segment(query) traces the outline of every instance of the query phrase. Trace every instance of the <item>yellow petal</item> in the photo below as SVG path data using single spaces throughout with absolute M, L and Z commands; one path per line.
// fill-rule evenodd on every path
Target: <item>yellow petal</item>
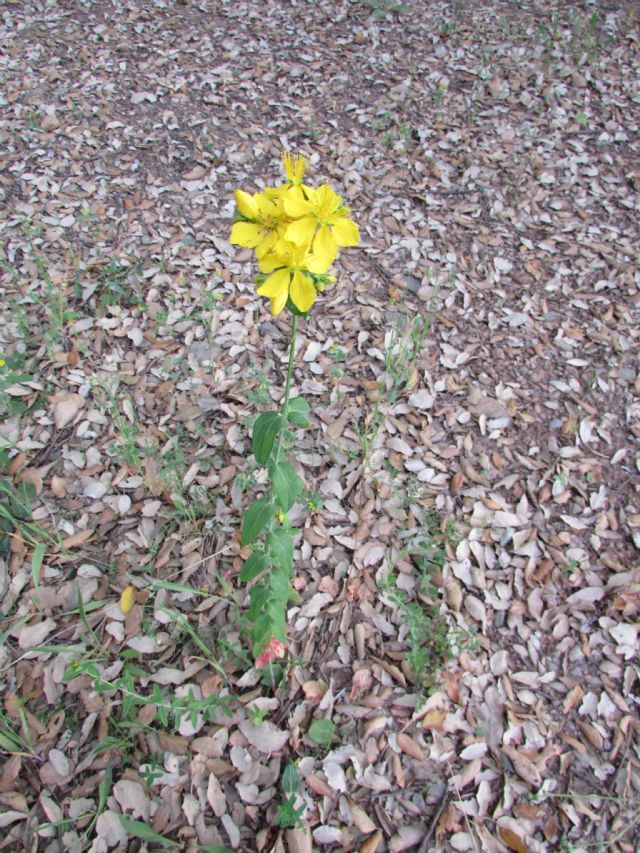
M 248 222 L 237 222 L 233 224 L 230 239 L 230 244 L 238 245 L 249 248 L 253 248 L 259 244 L 264 238 L 264 233 L 261 227 L 256 224 Z
M 315 191 L 315 202 L 317 207 L 318 217 L 322 220 L 326 220 L 340 208 L 343 204 L 342 198 L 328 185 L 323 185 Z
M 309 200 L 306 200 L 302 191 L 298 188 L 293 188 L 283 196 L 284 209 L 287 215 L 293 218 L 297 218 L 305 216 L 313 212 L 313 201 L 314 191 L 309 189 Z
M 248 219 L 258 219 L 258 208 L 256 202 L 252 196 L 244 191 L 237 189 L 234 193 L 236 204 L 239 212 Z
M 332 228 L 333 235 L 338 245 L 345 247 L 358 245 L 360 236 L 358 226 L 351 220 L 345 217 L 342 217 L 335 222 Z
M 270 298 L 270 309 L 272 316 L 277 316 L 284 308 L 287 302 L 288 297 L 288 293 L 285 292 L 274 298 Z
M 254 198 L 259 214 L 260 218 L 273 217 L 277 212 L 277 207 L 274 199 L 270 198 L 265 194 L 256 194 Z
M 270 273 L 278 268 L 286 265 L 282 255 L 278 252 L 272 251 L 259 258 L 259 266 L 261 271 L 265 273 Z
M 316 290 L 309 278 L 303 272 L 297 271 L 294 274 L 291 282 L 290 291 L 291 300 L 301 312 L 307 312 L 311 307 L 315 301 L 317 294 Z
M 278 298 L 284 291 L 285 295 L 285 301 L 289 291 L 290 271 L 288 268 L 278 270 L 268 277 L 262 285 L 257 290 L 257 294 L 271 298 Z
M 333 262 L 334 258 L 329 257 L 317 254 L 316 253 L 306 256 L 304 263 L 304 268 L 315 274 L 325 274 Z
M 306 216 L 293 222 L 288 226 L 285 233 L 286 239 L 294 243 L 298 246 L 306 248 L 310 246 L 313 239 L 316 227 L 316 221 L 314 217 L 310 216 Z
M 128 586 L 121 592 L 120 605 L 121 612 L 125 615 L 130 612 L 135 602 L 135 590 L 133 586 Z
M 265 255 L 273 249 L 278 239 L 278 235 L 277 231 L 272 231 L 256 246 L 255 251 L 256 257 L 260 260 Z
M 338 245 L 333 235 L 332 230 L 329 226 L 323 225 L 318 230 L 313 243 L 313 252 L 315 256 L 328 259 L 329 262 L 327 268 L 335 259 L 338 253 Z

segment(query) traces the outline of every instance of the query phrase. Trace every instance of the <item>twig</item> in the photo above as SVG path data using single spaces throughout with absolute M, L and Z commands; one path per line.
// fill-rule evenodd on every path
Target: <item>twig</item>
M 434 833 L 440 817 L 447 803 L 448 797 L 448 792 L 445 786 L 436 811 L 432 819 L 425 835 L 418 849 L 417 853 L 427 853 L 429 842 Z

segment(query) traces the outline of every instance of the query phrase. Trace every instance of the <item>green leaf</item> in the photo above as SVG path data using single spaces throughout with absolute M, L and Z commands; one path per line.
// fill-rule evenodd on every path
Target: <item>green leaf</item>
M 268 559 L 266 555 L 262 553 L 254 553 L 244 563 L 240 572 L 239 578 L 241 582 L 247 582 L 254 579 L 266 569 L 268 565 Z
M 217 845 L 199 845 L 199 849 L 207 853 L 235 853 L 231 849 L 225 846 Z
M 282 791 L 286 794 L 294 794 L 300 789 L 300 778 L 295 764 L 289 763 L 284 771 L 281 784 Z
M 39 588 L 40 570 L 42 566 L 45 554 L 45 545 L 42 543 L 37 543 L 34 549 L 31 562 L 32 566 L 32 576 L 35 588 Z
M 333 738 L 335 729 L 335 725 L 331 720 L 325 719 L 318 719 L 312 723 L 308 731 L 308 735 L 316 744 L 326 745 L 330 744 Z
M 296 397 L 289 401 L 288 413 L 287 417 L 289 422 L 301 427 L 309 427 L 309 414 L 310 408 L 308 402 L 303 397 Z
M 309 312 L 304 312 L 300 311 L 290 298 L 288 298 L 286 306 L 292 313 L 298 317 L 306 318 Z
M 282 462 L 272 468 L 270 473 L 273 486 L 278 502 L 282 510 L 286 513 L 292 507 L 300 494 L 304 485 L 291 463 Z
M 250 621 L 255 622 L 262 610 L 267 600 L 268 594 L 268 590 L 266 584 L 263 582 L 259 582 L 250 589 L 249 596 L 250 603 L 248 613 L 248 617 Z
M 588 123 L 588 118 L 586 114 L 582 112 L 578 112 L 574 118 L 577 123 L 585 127 Z
M 157 833 L 145 823 L 134 820 L 125 815 L 119 815 L 121 823 L 124 829 L 128 834 L 146 841 L 154 842 L 165 845 L 169 847 L 181 847 L 179 843 Z
M 289 532 L 281 528 L 276 528 L 270 532 L 267 542 L 267 548 L 272 561 L 274 565 L 284 570 L 284 576 L 287 581 L 293 565 L 293 541 Z M 275 571 L 271 574 L 280 574 Z
M 271 498 L 265 497 L 257 500 L 249 506 L 244 515 L 243 520 L 241 541 L 242 547 L 254 542 L 260 533 L 273 518 L 274 508 Z
M 268 412 L 260 415 L 255 422 L 252 435 L 252 451 L 259 465 L 266 465 L 271 454 L 276 437 L 284 425 L 284 418 L 279 412 Z

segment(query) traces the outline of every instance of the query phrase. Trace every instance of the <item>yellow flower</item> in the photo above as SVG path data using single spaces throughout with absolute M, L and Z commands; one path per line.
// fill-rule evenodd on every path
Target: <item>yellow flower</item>
M 312 245 L 314 254 L 328 258 L 331 263 L 336 259 L 339 247 L 354 246 L 359 243 L 359 230 L 356 224 L 348 218 L 349 210 L 345 205 L 341 197 L 327 184 L 315 189 L 305 189 L 305 193 L 287 194 L 283 199 L 284 210 L 288 216 L 295 220 L 286 228 L 285 235 L 286 239 L 299 245 Z
M 328 270 L 330 263 L 326 258 L 307 253 L 306 249 L 290 245 L 287 254 L 270 253 L 260 258 L 260 269 L 266 273 L 271 273 L 258 288 L 257 293 L 270 299 L 271 314 L 275 316 L 283 310 L 289 298 L 300 312 L 305 313 L 311 308 L 317 296 L 317 291 L 312 276 L 308 273 L 323 274 Z
M 1 358 L 0 359 L 0 367 L 4 367 L 6 364 L 5 360 Z
M 230 243 L 255 249 L 256 256 L 260 258 L 274 248 L 281 236 L 278 229 L 285 224 L 287 220 L 283 210 L 276 200 L 259 193 L 251 195 L 241 190 L 236 190 L 234 194 L 238 211 L 245 221 L 235 221 L 232 227 Z
M 281 156 L 282 161 L 285 171 L 288 183 L 292 186 L 301 186 L 304 175 L 308 166 L 308 162 L 304 155 L 293 155 L 289 152 L 284 152 Z
M 294 196 L 300 195 L 303 199 L 310 188 L 303 183 L 303 178 L 308 166 L 308 161 L 304 156 L 299 154 L 293 155 L 289 152 L 283 152 L 281 157 L 287 180 L 285 184 L 275 187 L 265 188 L 265 195 L 270 198 L 280 200 L 289 195 Z

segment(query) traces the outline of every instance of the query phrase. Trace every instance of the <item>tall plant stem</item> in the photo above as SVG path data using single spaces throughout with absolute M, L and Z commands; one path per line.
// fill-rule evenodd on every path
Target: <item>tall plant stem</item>
M 289 346 L 289 355 L 285 389 L 284 401 L 282 409 L 282 414 L 286 425 L 288 417 L 291 383 L 293 372 L 293 366 L 295 351 L 295 346 L 297 326 L 297 315 L 292 313 L 292 323 Z M 283 431 L 278 434 L 277 445 L 275 455 L 275 461 L 278 462 L 280 454 Z

